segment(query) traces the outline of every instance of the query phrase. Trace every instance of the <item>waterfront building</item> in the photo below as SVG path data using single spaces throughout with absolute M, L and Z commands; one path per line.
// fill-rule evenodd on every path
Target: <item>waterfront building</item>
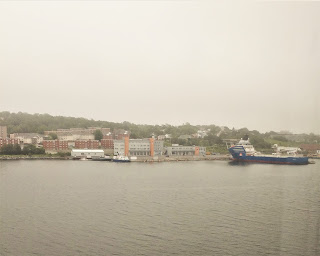
M 93 158 L 97 157 L 100 158 L 105 156 L 104 153 L 104 151 L 100 149 L 72 149 L 71 154 L 72 157 L 77 158 Z
M 169 156 L 173 155 L 174 156 L 178 155 L 179 156 L 202 156 L 206 155 L 206 147 L 192 146 L 185 146 L 174 144 L 173 143 L 171 147 L 166 147 L 165 150 L 165 154 Z
M 123 140 L 115 140 L 113 141 L 114 145 L 114 155 L 124 155 L 125 153 L 125 141 Z
M 163 141 L 154 140 L 153 138 L 139 139 L 130 139 L 126 138 L 122 140 L 114 140 L 114 154 L 117 155 L 142 156 L 158 156 L 163 154 Z

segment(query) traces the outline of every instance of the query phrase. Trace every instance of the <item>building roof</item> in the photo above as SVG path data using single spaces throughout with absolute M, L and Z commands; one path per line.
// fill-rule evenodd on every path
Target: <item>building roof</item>
M 303 144 L 299 147 L 302 148 L 304 150 L 318 150 L 320 149 L 320 145 L 318 144 Z
M 14 133 L 14 135 L 13 133 L 14 137 L 22 137 L 27 138 L 40 137 L 44 137 L 44 135 L 36 133 Z

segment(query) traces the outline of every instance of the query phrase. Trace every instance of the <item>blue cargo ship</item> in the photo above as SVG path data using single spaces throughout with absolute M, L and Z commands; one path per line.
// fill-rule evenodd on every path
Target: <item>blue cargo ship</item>
M 309 157 L 301 157 L 293 155 L 294 156 L 286 156 L 277 154 L 273 155 L 264 155 L 256 151 L 255 151 L 254 147 L 250 144 L 249 139 L 249 138 L 245 140 L 241 139 L 236 145 L 232 146 L 228 149 L 232 156 L 234 161 L 245 162 L 256 162 L 260 163 L 281 164 L 303 165 L 309 163 L 308 158 Z

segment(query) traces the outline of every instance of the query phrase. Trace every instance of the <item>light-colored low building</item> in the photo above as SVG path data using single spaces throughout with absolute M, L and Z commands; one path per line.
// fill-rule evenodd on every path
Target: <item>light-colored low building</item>
M 158 135 L 157 139 L 160 140 L 165 140 L 166 138 L 166 136 L 164 135 Z
M 129 155 L 132 156 L 151 156 L 151 147 L 152 147 L 149 139 L 133 139 L 129 140 Z
M 19 139 L 21 143 L 26 144 L 39 144 L 43 142 L 44 137 L 45 136 L 37 133 L 12 133 L 14 134 L 10 134 L 10 138 L 15 139 Z
M 72 157 L 77 158 L 85 157 L 87 158 L 104 157 L 104 151 L 100 149 L 72 149 L 71 154 Z
M 77 132 L 63 131 L 65 132 L 61 132 L 57 133 L 57 136 L 59 140 L 69 141 L 82 140 L 94 140 L 94 134 L 92 134 L 88 132 L 84 132 L 80 131 L 81 132 Z
M 185 146 L 174 144 L 170 147 L 166 147 L 165 150 L 165 154 L 169 156 L 173 155 L 184 156 L 202 156 L 206 155 L 206 147 L 192 146 Z
M 110 133 L 110 128 L 90 127 L 86 129 L 82 128 L 59 129 L 55 131 L 45 131 L 44 134 L 48 135 L 51 133 L 56 134 L 59 140 L 67 141 L 84 140 L 94 140 L 95 137 L 94 134 L 96 130 L 100 130 L 104 136 L 105 135 L 109 133 Z
M 159 156 L 164 154 L 164 141 L 156 140 L 154 140 L 154 156 Z

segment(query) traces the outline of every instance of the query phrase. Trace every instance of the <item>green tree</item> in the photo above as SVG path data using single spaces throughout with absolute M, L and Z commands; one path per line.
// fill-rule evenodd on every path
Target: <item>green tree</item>
M 43 148 L 38 148 L 35 146 L 31 144 L 26 144 L 28 145 L 25 145 L 22 151 L 22 154 L 26 155 L 41 154 L 45 154 L 45 149 Z
M 278 135 L 280 136 L 274 136 L 273 139 L 284 142 L 287 142 L 288 141 L 286 137 L 282 136 Z
M 50 133 L 49 135 L 51 140 L 56 140 L 58 137 L 56 133 Z
M 14 152 L 15 155 L 20 155 L 22 152 L 21 148 L 19 144 L 16 144 L 13 146 Z
M 13 146 L 12 144 L 7 144 L 9 145 L 4 145 L 2 146 L 0 151 L 2 155 L 12 155 L 14 151 Z
M 103 140 L 103 135 L 101 131 L 102 130 L 97 130 L 94 132 L 94 136 L 95 140 L 97 140 L 101 141 L 102 138 Z
M 0 153 L 3 155 L 20 155 L 21 153 L 21 149 L 20 145 L 16 144 L 12 145 L 13 144 L 9 144 L 7 145 L 3 145 L 0 150 Z

